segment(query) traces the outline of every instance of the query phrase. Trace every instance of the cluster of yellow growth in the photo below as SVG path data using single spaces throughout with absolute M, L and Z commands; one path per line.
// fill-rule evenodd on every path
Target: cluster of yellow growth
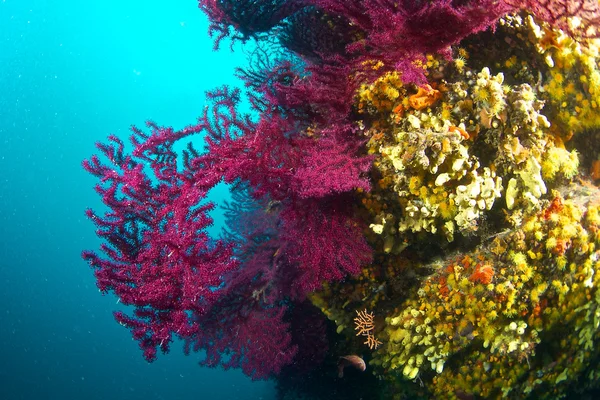
M 381 301 L 389 300 L 386 296 L 386 281 L 380 276 L 382 272 L 388 277 L 396 276 L 398 264 L 392 257 L 386 258 L 385 265 L 379 265 L 383 271 L 376 276 L 375 269 L 371 266 L 364 267 L 360 275 L 351 281 L 348 281 L 343 284 L 334 284 L 324 283 L 320 291 L 309 294 L 309 299 L 316 307 L 320 309 L 327 318 L 336 324 L 338 333 L 345 331 L 352 332 L 355 321 L 354 311 L 358 307 L 371 309 L 375 309 Z M 375 329 L 370 332 L 375 340 Z M 383 264 L 382 260 L 378 257 L 377 262 Z M 376 339 L 373 343 L 379 343 Z
M 560 398 L 575 381 L 582 387 L 592 384 L 598 372 L 582 375 L 600 355 L 600 274 L 600 191 L 580 183 L 565 187 L 579 172 L 579 152 L 567 150 L 564 144 L 572 133 L 600 125 L 594 101 L 600 90 L 595 42 L 580 43 L 526 19 L 517 32 L 502 28 L 514 51 L 507 51 L 507 58 L 485 68 L 486 57 L 469 56 L 464 50 L 454 62 L 428 57 L 423 67 L 429 69 L 429 86 L 404 85 L 399 73 L 387 72 L 374 82 L 363 85 L 356 95 L 357 124 L 367 139 L 367 153 L 374 155 L 373 190 L 359 193 L 363 208 L 359 209 L 370 228 L 366 234 L 374 249 L 374 261 L 359 276 L 327 287 L 310 298 L 358 348 L 362 345 L 351 328 L 356 309 L 371 309 L 378 316 L 377 337 L 383 342 L 370 362 L 375 373 L 393 385 L 418 379 L 438 398 L 523 398 Z M 451 241 L 459 231 L 474 238 L 448 244 L 432 237 L 435 233 Z M 454 248 L 458 252 L 432 263 L 430 257 L 440 249 Z M 535 42 L 539 52 L 529 51 Z M 521 52 L 523 42 L 531 46 Z M 491 224 L 479 224 L 486 217 Z M 469 249 L 459 248 L 468 242 Z
M 345 313 L 341 308 L 333 307 L 329 304 L 332 297 L 332 290 L 329 284 L 325 283 L 320 291 L 309 295 L 309 299 L 316 307 L 320 309 L 327 318 L 335 323 L 337 327 L 337 333 L 342 333 L 344 329 L 352 327 L 352 315 Z
M 491 118 L 494 117 L 502 119 L 506 119 L 506 103 L 505 98 L 510 89 L 508 86 L 503 85 L 504 80 L 504 76 L 501 72 L 494 76 L 491 75 L 489 68 L 484 67 L 477 75 L 476 83 L 473 88 L 473 100 L 480 110 L 480 116 L 483 125 L 489 128 L 491 125 Z
M 474 108 L 487 142 L 496 148 L 497 156 L 493 162 L 494 169 L 507 179 L 506 190 L 504 194 L 507 210 L 522 209 L 526 214 L 538 210 L 539 200 L 548 192 L 544 176 L 553 181 L 559 175 L 570 179 L 577 173 L 578 161 L 577 154 L 566 151 L 564 148 L 556 149 L 553 138 L 549 133 L 550 121 L 540 112 L 544 104 L 537 99 L 537 95 L 530 85 L 522 84 L 511 87 L 503 85 L 504 78 L 502 73 L 492 75 L 487 67 L 477 74 L 476 84 L 473 90 L 475 94 Z M 553 157 L 549 158 L 550 153 Z
M 409 379 L 436 371 L 431 387 L 435 395 L 456 399 L 459 393 L 485 397 L 512 394 L 518 396 L 552 384 L 552 396 L 566 390 L 567 384 L 578 375 L 599 352 L 593 347 L 599 336 L 600 314 L 600 278 L 596 272 L 600 267 L 598 247 L 600 220 L 597 203 L 600 198 L 600 192 L 574 191 L 578 195 L 572 200 L 565 200 L 558 194 L 541 212 L 525 220 L 521 230 L 497 236 L 490 245 L 475 253 L 464 254 L 437 267 L 437 272 L 424 281 L 417 293 L 387 317 L 382 339 L 385 343 L 377 352 L 372 364 L 388 371 L 396 370 Z M 536 347 L 541 341 L 556 342 L 556 348 L 551 343 L 542 355 L 536 354 Z M 445 367 L 452 356 L 460 352 L 460 364 L 449 369 Z
M 438 374 L 442 374 L 446 362 L 450 356 L 467 347 L 477 340 L 482 349 L 489 349 L 489 354 L 496 356 L 510 355 L 516 359 L 524 359 L 531 353 L 538 340 L 538 332 L 528 327 L 526 322 L 515 319 L 526 311 L 515 304 L 519 292 L 513 285 L 504 285 L 506 271 L 496 272 L 491 260 L 482 255 L 466 255 L 442 267 L 438 273 L 428 279 L 418 291 L 418 296 L 407 301 L 398 315 L 386 318 L 388 339 L 384 348 L 377 353 L 377 357 L 372 363 L 391 369 L 400 369 L 408 379 L 413 379 L 422 371 L 434 370 Z
M 492 74 L 486 66 L 476 73 L 463 65 L 457 81 L 438 84 L 436 89 L 427 85 L 414 89 L 397 87 L 402 82 L 396 73 L 387 73 L 370 85 L 363 85 L 357 96 L 358 109 L 364 114 L 370 114 L 370 127 L 362 127 L 369 140 L 367 144 L 368 152 L 376 156 L 374 165 L 378 173 L 375 187 L 365 200 L 374 220 L 371 226 L 374 232 L 385 238 L 386 249 L 401 248 L 403 232 L 441 233 L 448 241 L 453 241 L 456 232 L 471 234 L 477 230 L 482 216 L 491 209 L 499 197 L 503 197 L 510 221 L 516 227 L 524 216 L 536 212 L 549 189 L 548 184 L 557 185 L 575 177 L 578 172 L 579 161 L 577 151 L 567 151 L 555 134 L 550 132 L 550 122 L 541 112 L 543 105 L 535 88 L 528 84 L 506 86 L 503 73 Z M 495 155 L 490 158 L 482 159 L 478 152 Z M 478 151 L 472 150 L 475 137 L 479 143 Z
M 393 176 L 393 189 L 404 212 L 397 226 L 400 233 L 405 231 L 437 233 L 440 229 L 449 241 L 453 240 L 456 228 L 465 231 L 475 229 L 481 212 L 491 208 L 496 198 L 500 196 L 501 182 L 489 168 L 480 168 L 479 162 L 469 155 L 468 148 L 462 143 L 465 139 L 458 129 L 452 129 L 450 123 L 435 127 L 419 119 L 407 118 L 406 122 L 412 127 L 405 126 L 397 130 L 393 144 L 380 147 L 381 160 L 379 166 L 384 176 Z
M 408 99 L 404 97 L 406 93 L 399 73 L 395 71 L 384 74 L 371 84 L 365 84 L 360 87 L 358 91 L 358 108 L 359 112 L 390 112 L 396 108 L 401 107 L 404 100 L 407 104 Z
M 556 114 L 556 121 L 560 123 L 565 130 L 565 137 L 569 138 L 573 134 L 581 131 L 600 127 L 600 76 L 599 59 L 600 40 L 594 39 L 576 41 L 560 30 L 554 29 L 545 24 L 536 22 L 533 18 L 529 16 L 527 23 L 539 53 L 544 57 L 550 72 L 544 84 L 544 89 L 551 101 Z
M 483 211 L 488 210 L 492 207 L 496 198 L 500 197 L 502 188 L 501 180 L 495 175 L 494 167 L 481 167 L 477 157 L 469 153 L 470 136 L 464 123 L 459 121 L 468 119 L 468 113 L 473 111 L 473 105 L 466 104 L 467 91 L 462 87 L 456 85 L 446 89 L 447 97 L 437 108 L 421 107 L 423 103 L 431 106 L 443 98 L 441 92 L 429 87 L 421 88 L 409 98 L 410 109 L 400 118 L 396 118 L 388 127 L 385 133 L 381 132 L 382 123 L 366 132 L 371 137 L 368 144 L 369 153 L 381 155 L 375 160 L 375 166 L 380 172 L 381 177 L 378 182 L 378 189 L 384 192 L 379 197 L 389 197 L 390 188 L 398 196 L 392 202 L 398 204 L 403 211 L 403 218 L 390 218 L 382 214 L 381 210 L 373 210 L 377 220 L 373 227 L 380 233 L 386 231 L 384 222 L 398 224 L 387 229 L 386 236 L 404 231 L 436 233 L 440 230 L 449 241 L 453 240 L 455 231 L 469 232 L 477 229 L 477 222 Z M 493 77 L 484 68 L 475 87 L 489 87 L 490 93 L 495 93 L 499 78 Z M 490 102 L 506 104 L 503 94 L 498 100 L 493 100 L 496 94 L 490 95 L 487 101 L 481 103 L 481 107 L 486 107 Z M 458 119 L 444 119 L 445 114 L 449 114 L 453 103 Z M 516 185 L 511 193 L 519 194 Z M 529 124 L 537 124 L 536 118 Z M 358 96 L 366 96 L 364 91 Z
M 552 146 L 543 154 L 541 167 L 542 175 L 545 181 L 552 181 L 561 175 L 568 179 L 575 177 L 578 174 L 579 162 L 578 152 L 576 150 L 568 151 L 562 146 Z

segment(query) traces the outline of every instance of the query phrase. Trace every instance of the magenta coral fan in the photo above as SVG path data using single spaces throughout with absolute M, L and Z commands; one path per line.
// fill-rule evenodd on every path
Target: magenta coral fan
M 206 364 L 241 368 L 254 379 L 264 379 L 292 362 L 296 351 L 284 316 L 287 310 L 286 299 L 300 299 L 327 280 L 338 280 L 349 274 L 357 274 L 360 265 L 370 261 L 370 250 L 348 208 L 337 201 L 355 188 L 368 189 L 368 182 L 363 175 L 370 166 L 369 159 L 360 156 L 356 143 L 342 141 L 348 130 L 322 131 L 318 138 L 305 135 L 296 122 L 273 113 L 264 114 L 257 123 L 235 112 L 240 93 L 225 88 L 208 94 L 214 108 L 207 109 L 196 125 L 177 131 L 150 123 L 150 135 L 134 127 L 132 154 L 125 154 L 123 143 L 115 137 L 110 137 L 111 145 L 97 145 L 110 164 L 105 166 L 96 155 L 84 163 L 84 167 L 101 180 L 96 189 L 109 209 L 103 218 L 88 209 L 88 215 L 99 228 L 97 234 L 108 242 L 102 246 L 105 257 L 86 251 L 83 256 L 95 270 L 98 286 L 104 292 L 113 291 L 125 305 L 134 306 L 133 316 L 120 311 L 114 314 L 118 322 L 129 328 L 149 361 L 155 360 L 157 348 L 167 352 L 174 335 L 186 340 L 190 348 L 207 350 Z M 266 200 L 280 204 L 275 212 L 272 208 L 259 224 L 260 208 L 253 210 L 253 229 L 243 231 L 234 242 L 214 241 L 204 231 L 212 222 L 207 213 L 215 206 L 206 200 L 206 193 L 222 179 L 238 187 L 242 181 L 249 189 L 250 200 L 264 205 Z M 207 152 L 202 154 L 190 145 L 181 157 L 172 148 L 176 142 L 190 136 L 206 134 Z M 321 155 L 317 151 L 321 141 L 326 152 Z M 240 210 L 237 214 L 241 218 L 246 211 Z M 257 237 L 267 238 L 257 243 Z
M 577 37 L 599 37 L 600 35 L 600 5 L 598 1 L 594 0 L 506 0 L 507 3 L 516 8 L 527 10 L 535 15 L 539 18 L 567 32 L 571 35 Z M 569 23 L 569 17 L 577 17 L 580 21 L 576 24 Z
M 206 214 L 214 206 L 210 203 L 197 206 L 213 183 L 198 175 L 178 173 L 169 143 L 171 132 L 151 124 L 155 137 L 162 137 L 162 144 L 152 147 L 148 146 L 150 141 L 136 147 L 134 152 L 141 152 L 143 147 L 147 147 L 143 159 L 149 160 L 155 176 L 151 179 L 144 171 L 145 167 L 138 157 L 125 155 L 122 142 L 111 136 L 112 145 L 99 147 L 111 163 L 111 167 L 102 164 L 97 156 L 83 163 L 86 169 L 101 179 L 96 189 L 111 210 L 102 218 L 90 210 L 86 213 L 98 227 L 97 234 L 108 242 L 101 247 L 107 258 L 103 258 L 92 252 L 84 252 L 83 256 L 95 270 L 98 286 L 102 292 L 114 291 L 123 304 L 135 306 L 134 317 L 130 317 L 121 312 L 114 314 L 117 320 L 131 329 L 135 339 L 139 341 L 147 360 L 154 360 L 157 346 L 167 353 L 174 332 L 184 338 L 196 331 L 197 325 L 187 317 L 189 312 L 201 314 L 218 299 L 223 275 L 237 266 L 236 260 L 232 258 L 232 247 L 222 242 L 210 243 L 204 229 L 213 222 Z M 136 129 L 135 137 L 149 139 Z

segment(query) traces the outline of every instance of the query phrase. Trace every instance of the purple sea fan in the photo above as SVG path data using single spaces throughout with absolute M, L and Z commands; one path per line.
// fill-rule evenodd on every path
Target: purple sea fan
M 339 193 L 350 192 L 355 189 L 370 190 L 370 183 L 365 175 L 371 167 L 372 157 L 357 155 L 358 147 L 352 143 L 357 142 L 356 138 L 345 139 L 337 138 L 325 131 L 320 131 L 323 137 L 312 140 L 311 146 L 307 148 L 297 169 L 292 182 L 294 189 L 302 198 L 315 197 L 323 197 L 333 193 Z M 337 133 L 339 131 L 331 129 Z
M 267 32 L 281 23 L 285 18 L 306 6 L 306 2 L 301 0 L 199 0 L 199 6 L 208 16 L 211 21 L 209 29 L 211 36 L 216 32 L 215 49 L 219 46 L 220 41 L 226 37 L 244 41 L 259 34 Z M 230 28 L 233 28 L 233 35 Z
M 446 53 L 449 46 L 456 44 L 469 35 L 486 29 L 494 24 L 498 19 L 512 8 L 504 2 L 495 0 L 447 0 L 425 1 L 403 0 L 399 1 L 379 0 L 348 1 L 342 0 L 313 0 L 315 5 L 332 14 L 342 16 L 364 32 L 364 38 L 349 45 L 350 53 L 354 54 L 356 68 L 364 61 L 380 60 L 388 68 L 394 68 L 403 71 L 411 67 L 405 60 L 414 60 L 431 53 Z M 415 83 L 424 83 L 424 78 L 421 73 L 421 78 Z M 413 70 L 408 73 L 415 75 Z
M 232 247 L 220 241 L 211 242 L 204 230 L 213 222 L 207 214 L 214 206 L 209 203 L 202 203 L 208 189 L 218 181 L 209 171 L 196 172 L 195 176 L 188 171 L 178 173 L 176 159 L 171 147 L 176 137 L 192 133 L 194 129 L 177 132 L 150 124 L 154 134 L 150 137 L 134 129 L 135 156 L 125 154 L 123 143 L 115 137 L 110 137 L 111 145 L 98 144 L 99 148 L 110 161 L 111 166 L 104 165 L 96 155 L 83 163 L 85 169 L 101 180 L 96 189 L 109 209 L 103 217 L 87 209 L 87 216 L 98 226 L 97 235 L 107 241 L 101 247 L 105 257 L 86 250 L 82 255 L 94 269 L 98 287 L 103 292 L 113 291 L 123 304 L 136 307 L 132 317 L 120 312 L 114 314 L 117 321 L 131 329 L 134 338 L 139 342 L 147 361 L 155 360 L 157 346 L 167 353 L 173 334 L 183 337 L 192 335 L 198 326 L 188 317 L 190 313 L 203 314 L 219 297 L 224 275 L 237 267 L 238 263 L 232 256 Z M 148 160 L 155 176 L 146 174 L 148 168 L 140 160 Z
M 292 363 L 297 351 L 297 347 L 291 343 L 292 339 L 289 329 L 289 323 L 284 322 L 283 318 L 287 308 L 283 306 L 272 305 L 267 307 L 257 299 L 248 296 L 245 289 L 238 287 L 242 292 L 230 295 L 225 301 L 214 307 L 210 313 L 199 317 L 196 322 L 201 328 L 197 335 L 187 340 L 186 351 L 192 350 L 206 350 L 206 356 L 200 365 L 209 366 L 222 365 L 225 369 L 234 368 L 241 368 L 243 372 L 254 380 L 266 379 L 279 373 L 282 368 Z
M 363 267 L 372 261 L 372 250 L 364 238 L 361 225 L 352 216 L 352 195 L 347 195 L 324 199 L 313 199 L 301 200 L 281 212 L 283 226 L 281 236 L 282 246 L 281 251 L 289 266 L 290 272 L 295 278 L 293 282 L 293 298 L 302 299 L 308 293 L 320 289 L 323 282 L 338 281 L 349 275 L 358 275 Z
M 588 38 L 595 38 L 600 37 L 600 3 L 596 0 L 507 0 L 505 1 L 516 9 L 523 9 L 533 14 L 538 18 L 568 33 L 573 37 Z M 578 23 L 574 23 L 574 19 L 569 22 L 571 17 L 576 17 Z
M 319 64 L 323 62 L 323 57 L 337 54 L 346 56 L 346 46 L 362 37 L 362 32 L 356 28 L 343 16 L 327 14 L 317 7 L 311 6 L 303 9 L 291 15 L 283 26 L 278 32 L 282 45 L 313 64 Z

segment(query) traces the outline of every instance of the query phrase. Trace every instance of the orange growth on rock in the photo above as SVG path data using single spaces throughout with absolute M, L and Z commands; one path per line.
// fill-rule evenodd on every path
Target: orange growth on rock
M 447 285 L 447 279 L 445 276 L 441 276 L 439 280 L 439 285 L 438 292 L 441 296 L 446 297 L 449 295 L 449 289 Z
M 404 116 L 405 108 L 400 102 L 393 110 L 393 119 L 395 123 L 400 123 L 401 120 Z
M 593 180 L 597 180 L 600 179 L 600 160 L 594 160 L 590 169 L 590 173 Z
M 490 284 L 494 275 L 494 271 L 492 267 L 488 264 L 477 264 L 476 270 L 469 278 L 469 280 L 475 283 Z
M 393 112 L 394 113 L 399 117 L 402 118 L 405 110 L 403 105 L 401 103 L 394 107 Z
M 469 133 L 459 127 L 455 126 L 450 126 L 448 129 L 449 132 L 457 132 L 464 138 L 462 139 L 468 140 L 470 137 Z
M 556 246 L 551 250 L 553 254 L 560 256 L 564 255 L 566 252 L 571 246 L 571 242 L 572 241 L 560 238 L 558 240 L 557 238 Z
M 558 197 L 555 197 L 550 204 L 543 212 L 543 216 L 545 220 L 548 220 L 551 216 L 551 215 L 555 213 L 558 214 L 563 208 L 562 200 Z
M 417 93 L 409 97 L 409 105 L 413 108 L 417 110 L 421 110 L 432 105 L 440 99 L 442 95 L 440 91 L 432 88 L 429 84 L 419 87 Z
M 538 317 L 542 314 L 543 310 L 547 307 L 547 299 L 544 298 L 536 304 L 532 311 L 532 315 L 536 317 Z

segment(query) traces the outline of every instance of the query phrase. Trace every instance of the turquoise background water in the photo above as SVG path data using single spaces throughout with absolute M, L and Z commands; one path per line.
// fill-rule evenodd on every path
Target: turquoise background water
M 184 357 L 177 342 L 168 356 L 161 356 L 154 364 L 147 364 L 128 331 L 113 321 L 112 311 L 118 307 L 114 295 L 103 296 L 97 291 L 91 269 L 80 258 L 81 249 L 98 249 L 93 225 L 83 216 L 86 206 L 101 210 L 100 200 L 93 191 L 95 180 L 81 169 L 81 161 L 96 151 L 93 144 L 111 133 L 127 138 L 130 124 L 142 125 L 146 119 L 178 128 L 193 122 L 203 108 L 205 90 L 232 81 L 234 67 L 245 62 L 242 52 L 231 53 L 227 47 L 218 53 L 211 52 L 212 42 L 207 36 L 207 21 L 194 0 L 149 1 L 131 0 L 82 1 L 76 0 L 48 1 L 0 0 L 0 399 L 183 399 L 187 398 L 274 399 L 273 383 L 252 383 L 238 371 L 226 372 L 198 367 L 198 354 Z

